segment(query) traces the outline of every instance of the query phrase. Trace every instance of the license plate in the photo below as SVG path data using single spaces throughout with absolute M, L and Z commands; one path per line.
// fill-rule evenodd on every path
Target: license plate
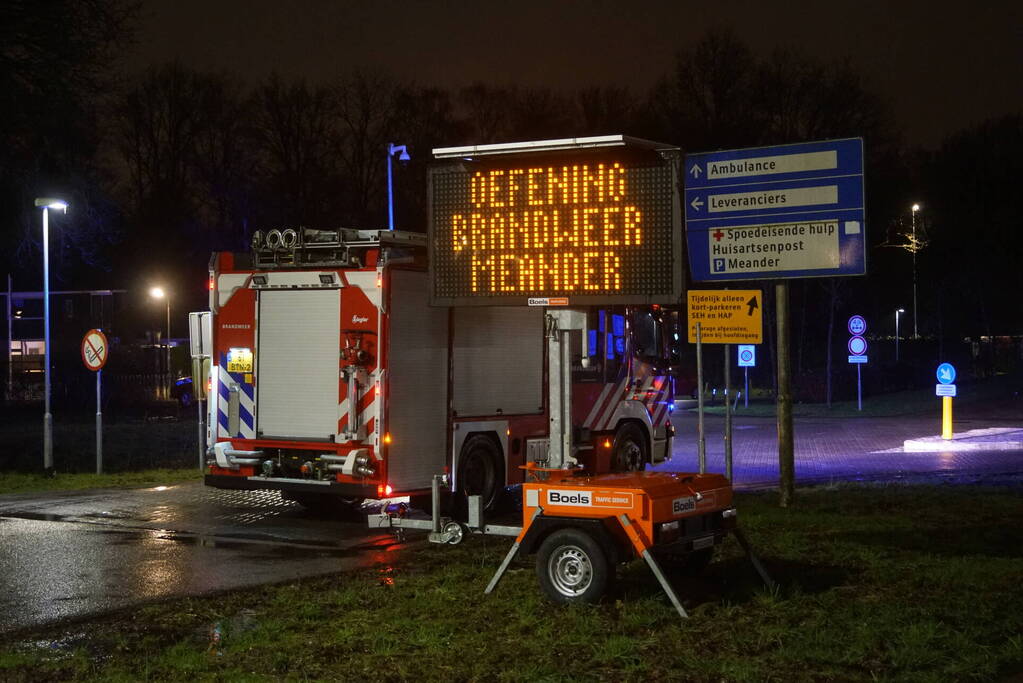
M 702 537 L 693 540 L 692 546 L 694 551 L 704 549 L 709 547 L 713 547 L 714 543 L 714 535 Z

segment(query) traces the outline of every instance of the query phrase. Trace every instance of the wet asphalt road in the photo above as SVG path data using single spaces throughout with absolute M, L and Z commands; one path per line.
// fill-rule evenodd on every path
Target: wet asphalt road
M 207 489 L 199 482 L 170 487 L 0 496 L 0 633 L 175 596 L 194 595 L 342 571 L 387 561 L 387 554 L 396 549 L 392 535 L 367 529 L 364 519 L 347 521 L 318 519 L 274 493 L 245 493 Z
M 195 595 L 336 572 L 383 563 L 401 548 L 390 534 L 367 529 L 364 516 L 343 520 L 319 519 L 273 492 L 237 492 L 205 488 L 200 482 L 182 485 L 130 490 L 101 490 L 0 496 L 0 633 L 175 596 Z M 937 424 L 931 418 L 797 419 L 795 444 L 797 483 L 846 480 L 979 481 L 1023 483 L 1023 452 L 902 453 L 902 440 L 934 434 Z M 777 483 L 777 445 L 774 419 L 738 416 L 733 437 L 736 488 L 754 488 Z M 672 460 L 655 468 L 671 471 L 693 471 L 697 468 L 695 414 L 681 411 L 673 417 L 678 434 Z M 984 411 L 960 424 L 963 429 L 1023 425 L 1023 411 L 1014 403 L 1003 416 Z M 707 417 L 708 470 L 723 472 L 723 419 Z

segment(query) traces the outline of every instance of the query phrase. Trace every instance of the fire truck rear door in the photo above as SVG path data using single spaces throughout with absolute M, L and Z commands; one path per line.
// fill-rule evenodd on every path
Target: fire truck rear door
M 259 292 L 256 379 L 257 437 L 264 438 L 331 440 L 336 434 L 338 425 L 340 297 L 340 289 L 301 289 L 280 291 L 264 290 Z

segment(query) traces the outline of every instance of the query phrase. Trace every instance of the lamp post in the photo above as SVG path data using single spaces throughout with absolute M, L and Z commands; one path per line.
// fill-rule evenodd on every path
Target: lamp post
M 60 210 L 66 213 L 68 205 L 65 201 L 55 198 L 37 198 L 34 203 L 36 207 L 43 209 L 42 227 L 43 231 L 44 303 L 44 445 L 43 453 L 44 457 L 44 471 L 49 472 L 53 469 L 52 436 L 51 391 L 51 357 L 49 283 L 48 236 L 48 214 L 50 209 Z
M 897 365 L 900 359 L 899 350 L 900 339 L 899 324 L 900 314 L 905 313 L 904 309 L 896 309 L 895 316 L 895 358 Z
M 394 230 L 393 192 L 392 173 L 392 159 L 395 154 L 399 154 L 399 161 L 406 162 L 411 160 L 405 145 L 396 145 L 388 142 L 387 167 L 388 196 L 389 230 Z
M 159 286 L 150 288 L 149 293 L 152 298 L 165 300 L 166 306 L 166 333 L 164 342 L 165 350 L 165 363 L 166 380 L 164 388 L 165 393 L 164 398 L 169 400 L 170 396 L 170 348 L 169 344 L 170 336 L 170 308 L 169 293 Z
M 914 339 L 918 338 L 917 292 L 917 275 L 916 260 L 917 246 L 916 223 L 916 217 L 917 213 L 920 209 L 919 203 L 914 203 L 911 208 L 912 214 L 912 258 L 913 280 L 913 335 Z

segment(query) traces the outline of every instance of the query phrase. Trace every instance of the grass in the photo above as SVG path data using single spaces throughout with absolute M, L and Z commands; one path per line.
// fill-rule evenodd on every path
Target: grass
M 107 474 L 83 473 L 60 473 L 50 476 L 34 473 L 0 472 L 0 494 L 72 490 L 96 488 L 118 488 L 143 487 L 174 484 L 186 481 L 199 481 L 203 475 L 196 467 L 189 469 L 150 469 L 138 471 Z
M 552 607 L 540 597 L 531 563 L 518 561 L 493 596 L 482 591 L 506 550 L 508 541 L 475 538 L 454 548 L 418 543 L 395 555 L 391 562 L 357 572 L 193 599 L 175 600 L 0 640 L 0 680 L 263 680 L 267 679 L 394 680 L 679 680 L 712 681 L 893 680 L 997 680 L 1023 671 L 1023 496 L 1018 489 L 884 486 L 800 489 L 795 508 L 778 509 L 775 494 L 743 494 L 737 498 L 743 526 L 779 586 L 774 592 L 763 588 L 731 539 L 703 578 L 675 580 L 691 619 L 681 621 L 641 562 L 625 567 L 614 592 L 599 606 Z M 211 645 L 212 628 L 220 629 L 221 642 Z
M 874 395 L 864 395 L 860 412 L 856 400 L 842 401 L 833 401 L 830 409 L 825 403 L 793 403 L 793 417 L 890 417 L 934 413 L 941 408 L 932 385 L 925 388 Z M 959 386 L 959 396 L 954 400 L 957 407 L 997 399 L 1010 399 L 1012 392 L 1020 390 L 1020 377 L 1007 375 Z M 733 414 L 742 416 L 771 417 L 776 416 L 776 404 L 773 398 L 766 401 L 755 401 L 747 408 L 743 408 L 741 397 Z M 724 404 L 709 405 L 705 404 L 705 413 L 724 415 Z

